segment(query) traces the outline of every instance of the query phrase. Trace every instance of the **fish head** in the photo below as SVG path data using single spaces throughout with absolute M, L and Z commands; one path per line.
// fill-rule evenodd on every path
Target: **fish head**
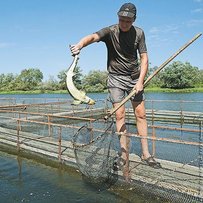
M 88 102 L 89 105 L 94 105 L 96 102 L 92 99 L 90 98 Z
M 79 105 L 82 103 L 82 102 L 78 100 L 74 100 L 71 104 L 72 105 L 76 105 L 74 106 Z

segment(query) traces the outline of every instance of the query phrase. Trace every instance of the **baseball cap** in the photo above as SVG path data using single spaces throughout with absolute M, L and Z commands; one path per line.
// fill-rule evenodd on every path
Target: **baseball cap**
M 136 8 L 134 4 L 130 3 L 126 3 L 122 5 L 117 14 L 120 16 L 132 18 L 135 18 L 136 16 Z

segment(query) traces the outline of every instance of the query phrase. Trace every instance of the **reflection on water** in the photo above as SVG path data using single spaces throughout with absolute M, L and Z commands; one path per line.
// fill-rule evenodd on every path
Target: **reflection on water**
M 156 203 L 161 202 L 157 200 L 157 199 L 153 201 L 143 194 L 137 192 L 131 188 L 127 188 L 127 187 L 114 190 L 99 191 L 95 189 L 82 180 L 82 178 L 78 172 L 74 169 L 66 170 L 58 168 L 53 168 L 30 160 L 12 155 L 0 151 L 0 193 L 1 195 L 0 202 L 4 203 L 23 202 L 45 202 L 54 203 L 58 202 L 62 203 L 69 202 L 86 202 L 90 203 L 109 202 L 122 203 L 133 202 L 140 203 L 149 202 Z

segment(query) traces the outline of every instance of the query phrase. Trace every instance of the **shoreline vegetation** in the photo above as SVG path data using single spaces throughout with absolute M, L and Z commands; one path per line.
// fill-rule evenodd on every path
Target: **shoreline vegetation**
M 155 77 L 151 78 L 150 83 L 145 87 L 145 92 L 184 93 L 203 92 L 203 69 L 193 66 L 188 62 L 182 63 L 184 62 L 176 61 L 164 68 Z M 51 77 L 47 80 L 43 81 L 43 74 L 40 69 L 34 68 L 29 68 L 21 71 L 20 75 L 15 75 L 12 73 L 4 74 L 0 74 L 0 94 L 44 94 L 48 93 L 55 94 L 68 94 L 67 86 L 66 81 L 66 70 L 62 71 L 57 75 L 58 79 Z M 80 67 L 76 67 L 74 71 L 74 76 L 72 79 L 76 88 L 83 91 L 87 93 L 107 93 L 107 86 L 108 72 L 106 71 L 95 70 L 91 71 L 86 75 L 83 75 Z M 149 68 L 146 78 L 148 78 L 156 72 L 157 68 L 157 67 Z
M 188 88 L 180 89 L 163 88 L 157 87 L 149 87 L 145 88 L 145 92 L 155 92 L 172 93 L 188 93 L 203 92 L 203 87 Z M 56 91 L 50 90 L 33 90 L 29 91 L 0 91 L 1 96 L 3 94 L 69 94 L 68 91 L 69 90 L 54 90 Z M 106 93 L 107 91 L 106 89 L 105 91 L 97 92 L 86 92 L 89 93 Z

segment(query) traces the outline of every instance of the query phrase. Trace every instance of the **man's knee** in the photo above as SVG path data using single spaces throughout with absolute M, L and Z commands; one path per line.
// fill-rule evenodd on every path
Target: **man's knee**
M 137 114 L 136 116 L 137 120 L 143 121 L 141 120 L 146 120 L 146 114 Z
M 126 119 L 125 118 L 125 113 L 116 113 L 116 120 L 119 121 Z

